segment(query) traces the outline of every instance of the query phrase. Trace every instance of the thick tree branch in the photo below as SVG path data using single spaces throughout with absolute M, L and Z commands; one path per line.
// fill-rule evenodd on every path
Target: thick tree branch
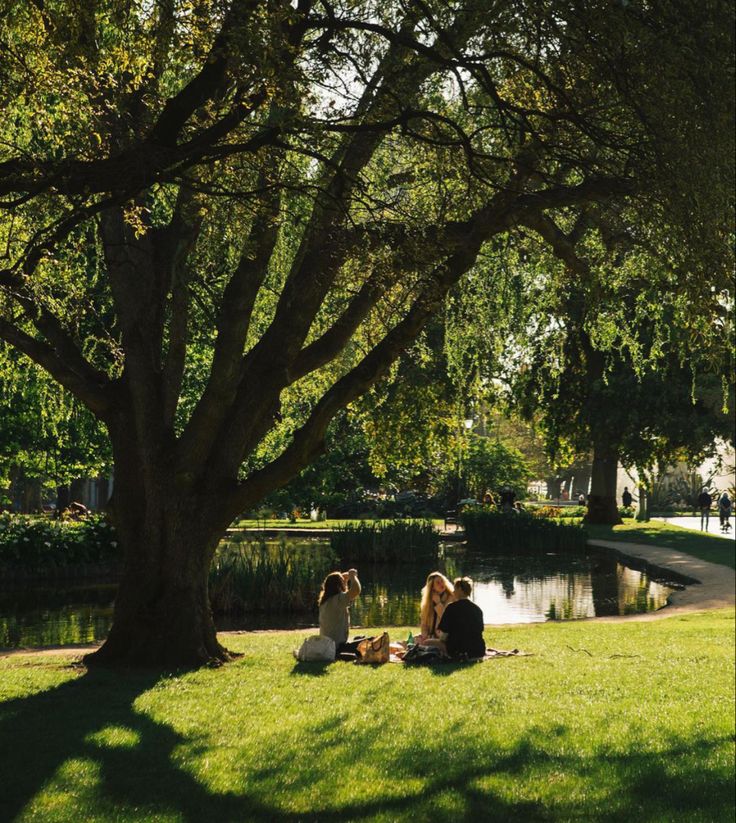
M 390 284 L 384 272 L 377 272 L 368 278 L 343 312 L 329 329 L 302 350 L 288 371 L 288 379 L 290 384 L 295 382 L 307 374 L 330 362 L 342 351 L 362 322 L 367 317 L 381 295 Z
M 155 271 L 154 236 L 152 230 L 137 238 L 134 230 L 126 221 L 121 209 L 115 208 L 103 213 L 100 227 L 112 296 L 125 354 L 125 365 L 121 384 L 127 394 L 127 410 L 132 411 L 136 433 L 141 449 L 141 458 L 144 470 L 143 480 L 152 491 L 158 480 L 154 463 L 158 460 L 170 434 L 164 425 L 162 410 L 161 371 L 163 316 L 163 303 L 160 293 L 160 280 Z
M 198 199 L 189 188 L 183 185 L 179 191 L 172 219 L 156 244 L 157 268 L 165 273 L 161 299 L 170 291 L 170 313 L 168 327 L 168 347 L 164 358 L 162 380 L 164 426 L 172 429 L 180 394 L 185 365 L 189 329 L 190 281 L 193 274 L 189 259 L 201 230 L 203 219 Z
M 274 406 L 282 389 L 287 385 L 289 368 L 298 356 L 318 311 L 350 249 L 339 243 L 339 222 L 343 219 L 360 174 L 373 156 L 383 137 L 383 133 L 362 132 L 349 135 L 333 157 L 338 170 L 326 180 L 323 194 L 317 198 L 312 214 L 277 306 L 274 318 L 269 328 L 245 360 L 237 396 L 219 432 L 213 461 L 216 465 L 227 464 L 229 472 L 241 462 L 243 456 L 261 435 L 260 423 Z M 423 82 L 437 70 L 439 64 L 417 54 L 400 42 L 392 42 L 374 74 L 375 82 L 369 83 L 356 109 L 356 118 L 363 122 L 385 119 L 388 114 L 413 103 Z M 480 18 L 474 13 L 460 13 L 448 30 L 448 36 L 464 44 L 476 29 Z M 419 9 L 413 8 L 399 30 L 408 33 L 414 29 Z

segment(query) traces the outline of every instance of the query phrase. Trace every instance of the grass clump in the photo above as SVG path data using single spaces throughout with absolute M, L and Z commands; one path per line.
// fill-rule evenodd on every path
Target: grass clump
M 475 549 L 492 552 L 504 552 L 545 551 L 549 552 L 570 551 L 584 551 L 588 536 L 586 530 L 578 523 L 566 523 L 546 517 L 536 517 L 523 512 L 503 513 L 484 509 L 470 508 L 463 511 L 460 518 L 468 543 Z
M 0 659 L 0 751 L 13 754 L 0 759 L 0 819 L 21 821 L 140 820 L 307 821 L 423 821 L 494 820 L 526 823 L 537 821 L 731 823 L 734 798 L 734 623 L 732 610 L 645 622 L 544 624 L 486 629 L 486 642 L 500 648 L 522 648 L 533 656 L 432 669 L 390 665 L 374 668 L 340 664 L 296 664 L 290 653 L 306 632 L 258 633 L 223 638 L 228 646 L 246 656 L 220 669 L 164 675 L 141 671 L 84 671 L 59 658 L 21 655 Z M 431 725 L 423 710 L 431 695 Z
M 334 567 L 335 557 L 324 544 L 319 546 L 286 544 L 283 539 L 275 545 L 263 541 L 246 541 L 234 539 L 224 543 L 219 547 L 210 571 L 209 588 L 211 605 L 215 614 L 238 614 L 254 612 L 272 613 L 277 612 L 302 612 L 314 609 L 322 579 Z
M 435 559 L 439 548 L 439 534 L 431 521 L 403 520 L 390 521 L 364 522 L 356 524 L 346 524 L 333 529 L 330 539 L 331 547 L 341 559 L 353 562 L 412 562 Z

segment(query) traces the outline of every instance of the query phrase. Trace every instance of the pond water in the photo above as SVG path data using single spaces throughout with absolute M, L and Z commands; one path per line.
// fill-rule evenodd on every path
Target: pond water
M 474 601 L 482 608 L 486 624 L 524 623 L 649 612 L 663 607 L 676 585 L 653 580 L 644 572 L 629 567 L 610 556 L 594 554 L 586 555 L 538 554 L 507 556 L 484 556 L 457 546 L 447 545 L 437 566 L 449 576 L 468 575 L 475 580 Z M 0 649 L 81 643 L 104 639 L 111 623 L 116 584 L 64 586 L 52 584 L 0 588 Z M 419 592 L 430 568 L 413 565 L 372 565 L 359 568 L 363 592 L 351 609 L 353 626 L 419 625 Z M 216 621 L 220 630 L 308 627 L 316 625 L 317 611 L 301 614 L 261 614 L 221 618 Z

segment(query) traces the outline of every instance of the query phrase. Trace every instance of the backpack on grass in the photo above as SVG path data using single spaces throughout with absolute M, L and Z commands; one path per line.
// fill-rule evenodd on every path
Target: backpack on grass
M 322 635 L 314 635 L 306 638 L 298 650 L 293 650 L 293 654 L 296 659 L 301 662 L 330 661 L 334 661 L 336 656 L 336 646 L 332 638 Z

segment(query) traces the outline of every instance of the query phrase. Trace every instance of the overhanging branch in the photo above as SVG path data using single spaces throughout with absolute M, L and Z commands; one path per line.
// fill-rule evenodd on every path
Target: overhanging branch
M 7 320 L 0 318 L 0 337 L 24 354 L 48 372 L 56 381 L 73 394 L 82 402 L 99 418 L 104 420 L 110 408 L 110 397 L 104 386 L 91 380 L 88 375 L 81 374 L 62 360 L 51 346 L 34 338 Z

